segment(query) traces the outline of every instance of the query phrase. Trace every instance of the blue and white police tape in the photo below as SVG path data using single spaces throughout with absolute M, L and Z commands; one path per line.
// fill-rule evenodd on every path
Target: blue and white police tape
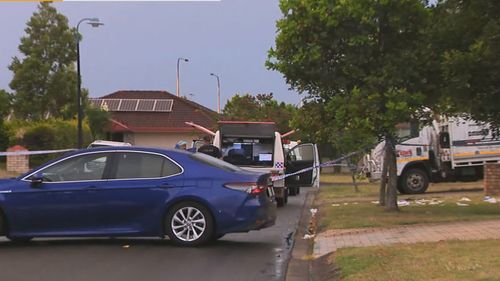
M 20 151 L 4 152 L 0 152 L 0 156 L 15 156 L 34 155 L 47 154 L 60 153 L 72 151 L 76 150 L 74 149 L 63 149 L 59 150 L 53 150 L 33 151 Z
M 362 150 L 354 152 L 353 152 L 346 155 L 330 161 L 325 162 L 321 164 L 306 168 L 300 170 L 293 173 L 288 174 L 284 175 L 276 176 L 271 177 L 271 181 L 276 181 L 285 179 L 285 178 L 293 176 L 304 173 L 311 170 L 324 167 L 341 166 L 346 166 L 350 167 L 350 165 L 344 164 L 339 164 L 339 161 L 340 162 L 351 157 L 364 152 L 366 150 Z

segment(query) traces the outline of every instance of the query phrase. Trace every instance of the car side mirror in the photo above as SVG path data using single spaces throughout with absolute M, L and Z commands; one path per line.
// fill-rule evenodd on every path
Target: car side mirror
M 43 183 L 44 178 L 43 173 L 38 173 L 34 175 L 33 175 L 30 180 L 31 180 L 32 185 L 38 185 L 42 183 Z

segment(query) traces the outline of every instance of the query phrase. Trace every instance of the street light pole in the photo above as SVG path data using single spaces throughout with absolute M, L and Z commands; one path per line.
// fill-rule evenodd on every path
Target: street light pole
M 79 48 L 80 38 L 79 27 L 81 23 L 86 22 L 93 27 L 97 27 L 104 24 L 100 23 L 98 18 L 82 18 L 78 23 L 76 27 L 76 43 L 77 65 L 77 116 L 78 122 L 77 120 L 78 140 L 78 148 L 81 149 L 83 145 L 83 135 L 82 130 L 83 110 L 82 105 L 81 88 L 81 82 L 80 59 L 80 46 Z
M 179 65 L 181 60 L 185 62 L 189 62 L 189 59 L 183 58 L 181 57 L 177 59 L 176 77 L 176 93 L 177 97 L 180 97 L 180 76 Z
M 213 73 L 210 73 L 211 76 L 215 76 L 217 80 L 217 106 L 218 106 L 217 108 L 217 112 L 220 114 L 221 113 L 220 109 L 221 111 L 220 104 L 220 80 L 219 76 Z

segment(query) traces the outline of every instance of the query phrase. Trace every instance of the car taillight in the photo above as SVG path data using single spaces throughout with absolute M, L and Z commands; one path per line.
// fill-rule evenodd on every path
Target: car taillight
M 262 186 L 257 184 L 258 183 L 228 183 L 224 185 L 226 188 L 230 188 L 230 189 L 242 191 L 250 194 L 255 195 L 259 194 L 265 191 L 266 190 L 266 186 Z

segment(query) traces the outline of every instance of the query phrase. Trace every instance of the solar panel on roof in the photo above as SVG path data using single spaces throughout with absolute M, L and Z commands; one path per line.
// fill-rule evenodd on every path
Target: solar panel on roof
M 138 102 L 137 111 L 154 111 L 154 107 L 156 100 L 146 99 L 139 99 Z
M 156 106 L 155 107 L 155 111 L 160 112 L 168 112 L 172 111 L 173 101 L 174 100 L 157 100 Z
M 108 110 L 111 111 L 119 111 L 120 100 L 118 99 L 104 99 L 103 102 L 103 106 L 107 106 Z
M 138 100 L 132 99 L 121 99 L 117 111 L 136 111 L 137 105 Z
M 110 111 L 133 112 L 171 112 L 173 105 L 173 99 L 90 99 L 91 105 L 96 107 L 103 108 Z
M 91 106 L 101 108 L 103 100 L 101 99 L 90 99 L 90 102 Z

